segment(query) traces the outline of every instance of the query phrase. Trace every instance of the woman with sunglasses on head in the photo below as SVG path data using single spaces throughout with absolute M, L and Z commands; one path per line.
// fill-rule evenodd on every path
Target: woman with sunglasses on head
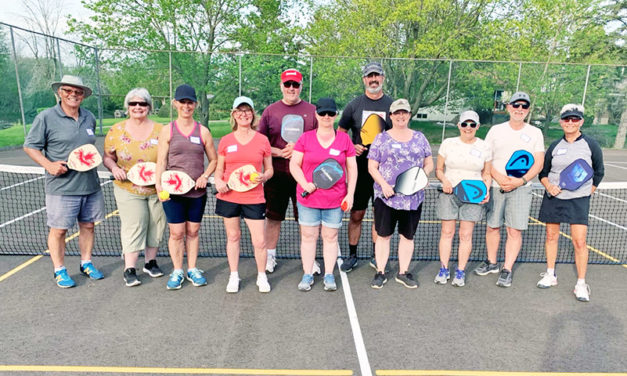
M 345 132 L 337 132 L 334 128 L 334 122 L 337 116 L 336 102 L 330 98 L 321 98 L 316 105 L 317 129 L 305 132 L 295 144 L 290 161 L 290 171 L 297 183 L 296 195 L 301 233 L 301 256 L 304 274 L 297 288 L 302 291 L 309 291 L 314 282 L 313 272 L 318 236 L 322 235 L 324 268 L 324 290 L 334 292 L 337 288 L 333 272 L 338 255 L 338 232 L 342 222 L 343 212 L 351 212 L 357 176 L 356 153 L 351 140 Z M 314 183 L 314 171 L 322 163 L 332 158 L 331 164 L 341 167 L 342 171 L 338 171 L 339 180 L 327 189 L 318 189 Z
M 592 138 L 582 134 L 581 129 L 584 122 L 584 106 L 573 104 L 567 104 L 561 109 L 559 122 L 564 134 L 562 138 L 553 142 L 548 149 L 545 155 L 543 168 L 538 177 L 546 190 L 542 200 L 539 216 L 539 220 L 546 223 L 546 240 L 545 244 L 547 263 L 547 272 L 542 274 L 542 279 L 537 283 L 537 287 L 545 289 L 557 285 L 557 279 L 555 269 L 560 233 L 560 223 L 570 224 L 570 233 L 574 249 L 574 256 L 578 278 L 574 290 L 575 297 L 578 301 L 589 302 L 590 288 L 585 281 L 588 259 L 588 251 L 586 241 L 590 198 L 600 183 L 604 175 L 603 157 L 602 150 L 597 142 Z M 592 169 L 588 179 L 578 188 L 574 190 L 568 190 L 560 188 L 561 173 L 574 162 L 579 159 L 583 159 Z M 581 171 L 575 173 L 577 178 L 583 176 Z
M 185 277 L 195 286 L 202 286 L 207 284 L 204 272 L 196 267 L 196 263 L 199 250 L 199 230 L 206 203 L 206 188 L 210 175 L 216 169 L 217 157 L 210 130 L 194 120 L 193 116 L 197 103 L 195 89 L 187 84 L 183 84 L 176 88 L 173 104 L 177 112 L 177 119 L 163 128 L 159 136 L 156 182 L 157 192 L 162 192 L 161 179 L 162 173 L 167 170 L 173 170 L 185 172 L 195 181 L 195 185 L 189 192 L 182 195 L 172 195 L 167 198 L 160 197 L 166 216 L 170 233 L 168 244 L 170 255 L 174 268 L 167 283 L 167 289 L 180 289 Z M 183 270 L 183 255 L 187 252 L 188 269 L 185 276 Z M 203 167 L 205 154 L 209 161 L 207 168 Z
M 442 191 L 438 199 L 438 216 L 441 221 L 441 234 L 439 244 L 439 250 L 441 266 L 439 271 L 434 280 L 435 284 L 446 284 L 450 277 L 450 273 L 448 265 L 452 248 L 452 242 L 456 228 L 456 221 L 460 222 L 459 233 L 458 261 L 452 285 L 460 287 L 465 285 L 465 270 L 472 248 L 472 235 L 475 223 L 482 219 L 483 213 L 483 205 L 489 201 L 489 193 L 480 204 L 462 203 L 453 193 L 453 188 L 463 180 L 482 180 L 488 188 L 491 183 L 491 153 L 490 148 L 486 142 L 476 137 L 476 133 L 480 125 L 479 116 L 475 111 L 464 111 L 460 116 L 457 126 L 461 136 L 445 139 L 439 148 L 436 169 L 436 177 L 442 182 Z
M 409 126 L 411 118 L 411 108 L 407 99 L 398 99 L 391 104 L 389 111 L 393 126 L 390 130 L 378 134 L 370 148 L 368 156 L 368 169 L 374 180 L 374 193 L 375 197 L 374 208 L 375 228 L 378 235 L 375 245 L 375 253 L 377 272 L 371 284 L 372 288 L 380 289 L 387 280 L 385 272 L 390 252 L 390 241 L 397 224 L 400 237 L 398 248 L 399 271 L 395 278 L 397 282 L 408 288 L 418 288 L 418 283 L 409 271 L 412 256 L 414 249 L 414 237 L 421 214 L 425 193 L 424 188 L 411 195 L 396 193 L 393 186 L 398 176 L 404 172 L 416 166 L 422 168 L 427 176 L 433 169 L 433 161 L 431 149 L 428 141 L 422 132 L 413 130 Z
M 218 157 L 215 175 L 215 183 L 218 193 L 216 197 L 216 214 L 223 217 L 227 238 L 226 251 L 231 274 L 225 291 L 229 293 L 239 292 L 239 281 L 238 266 L 240 254 L 240 242 L 241 238 L 240 217 L 244 218 L 250 233 L 258 272 L 256 284 L 260 292 L 266 293 L 272 291 L 266 275 L 266 266 L 267 256 L 265 244 L 264 222 L 266 206 L 262 184 L 272 177 L 273 173 L 271 150 L 270 144 L 267 137 L 256 131 L 257 125 L 253 102 L 250 98 L 242 96 L 234 100 L 230 118 L 231 127 L 234 131 L 221 138 L 218 148 Z M 231 189 L 227 184 L 232 174 L 238 174 L 237 169 L 251 164 L 256 172 L 241 177 L 257 185 L 248 190 L 242 192 Z
M 140 252 L 144 251 L 145 262 L 143 271 L 152 277 L 159 277 L 163 275 L 156 261 L 157 252 L 166 224 L 165 215 L 154 186 L 137 186 L 127 179 L 126 174 L 133 165 L 140 162 L 156 162 L 158 141 L 163 125 L 150 120 L 148 116 L 152 107 L 152 98 L 145 88 L 134 88 L 125 96 L 124 105 L 128 114 L 128 119 L 113 125 L 107 133 L 104 144 L 104 164 L 114 176 L 114 194 L 121 222 L 120 235 L 125 266 L 123 274 L 126 286 L 136 286 L 142 283 L 136 275 L 136 265 Z

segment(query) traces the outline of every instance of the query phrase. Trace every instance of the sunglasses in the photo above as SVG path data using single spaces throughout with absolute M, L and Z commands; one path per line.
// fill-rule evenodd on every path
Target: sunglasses
M 142 102 L 132 101 L 127 103 L 129 107 L 139 106 L 143 107 L 147 107 L 150 105 L 146 102 Z
M 325 111 L 321 112 L 318 112 L 318 114 L 320 117 L 324 117 L 327 116 L 332 117 L 336 116 L 337 113 L 332 111 Z
M 522 107 L 522 109 L 527 109 L 531 106 L 530 105 L 529 103 L 514 103 L 510 105 L 515 109 L 519 109 L 518 108 Z
M 184 105 L 192 105 L 196 103 L 196 102 L 186 99 L 184 99 L 178 102 Z
M 568 116 L 570 117 L 562 118 L 561 120 L 566 123 L 569 122 L 578 122 L 582 120 L 580 117 L 574 116 Z
M 292 87 L 297 89 L 302 85 L 298 82 L 292 81 L 287 81 L 282 83 L 285 88 L 289 88 Z
M 84 91 L 79 89 L 72 89 L 66 88 L 62 88 L 60 89 L 68 95 L 74 94 L 77 96 L 82 96 L 84 95 Z
M 459 125 L 463 128 L 469 127 L 474 129 L 475 128 L 477 127 L 477 123 L 473 122 L 463 122 Z

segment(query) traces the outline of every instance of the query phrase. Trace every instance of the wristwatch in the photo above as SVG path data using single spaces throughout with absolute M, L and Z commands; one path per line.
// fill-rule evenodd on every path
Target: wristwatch
M 528 182 L 524 177 L 523 175 L 521 178 L 523 181 L 523 185 L 526 185 Z

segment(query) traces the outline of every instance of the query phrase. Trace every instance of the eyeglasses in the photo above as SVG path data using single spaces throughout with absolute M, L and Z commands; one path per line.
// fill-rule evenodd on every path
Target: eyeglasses
M 463 122 L 459 125 L 463 128 L 469 127 L 474 129 L 475 128 L 477 127 L 477 123 L 473 122 Z
M 127 103 L 129 107 L 139 106 L 143 107 L 147 107 L 150 105 L 146 102 L 142 102 L 132 101 Z
M 321 117 L 323 117 L 327 116 L 332 117 L 336 116 L 337 113 L 332 111 L 322 111 L 324 112 L 320 112 L 316 113 Z
M 374 77 L 378 77 L 382 75 L 376 72 L 372 72 L 367 75 L 364 77 L 370 78 Z
M 574 116 L 568 116 L 570 117 L 562 118 L 561 120 L 566 123 L 569 122 L 578 122 L 582 120 L 580 117 Z
M 527 109 L 531 106 L 530 105 L 529 103 L 512 103 L 511 105 L 514 109 L 518 109 L 518 108 L 522 107 L 522 109 Z
M 249 114 L 253 112 L 252 109 L 235 109 L 235 113 L 238 114 Z
M 181 103 L 183 105 L 192 105 L 196 103 L 196 102 L 186 99 L 182 99 L 184 100 L 180 100 L 179 103 Z
M 84 91 L 80 89 L 75 89 L 63 88 L 63 87 L 60 89 L 68 95 L 74 94 L 77 96 L 82 96 L 84 95 Z
M 302 85 L 298 82 L 294 81 L 287 81 L 282 83 L 285 88 L 289 88 L 292 87 L 297 89 Z

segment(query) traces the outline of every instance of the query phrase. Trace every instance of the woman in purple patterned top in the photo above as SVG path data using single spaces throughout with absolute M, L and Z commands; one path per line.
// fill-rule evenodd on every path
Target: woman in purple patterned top
M 408 288 L 418 288 L 418 283 L 408 271 L 414 248 L 414 237 L 420 217 L 425 193 L 423 189 L 412 195 L 405 195 L 394 192 L 393 186 L 398 175 L 415 166 L 422 167 L 427 175 L 433 171 L 434 165 L 430 146 L 423 133 L 409 129 L 409 122 L 411 118 L 411 107 L 406 99 L 398 99 L 390 105 L 390 115 L 393 125 L 392 129 L 378 135 L 370 148 L 368 169 L 374 180 L 374 196 L 375 228 L 378 235 L 375 247 L 375 253 L 377 272 L 371 284 L 372 288 L 381 288 L 387 280 L 384 272 L 390 253 L 390 240 L 397 223 L 400 237 L 398 253 L 399 263 L 399 272 L 394 279 Z

